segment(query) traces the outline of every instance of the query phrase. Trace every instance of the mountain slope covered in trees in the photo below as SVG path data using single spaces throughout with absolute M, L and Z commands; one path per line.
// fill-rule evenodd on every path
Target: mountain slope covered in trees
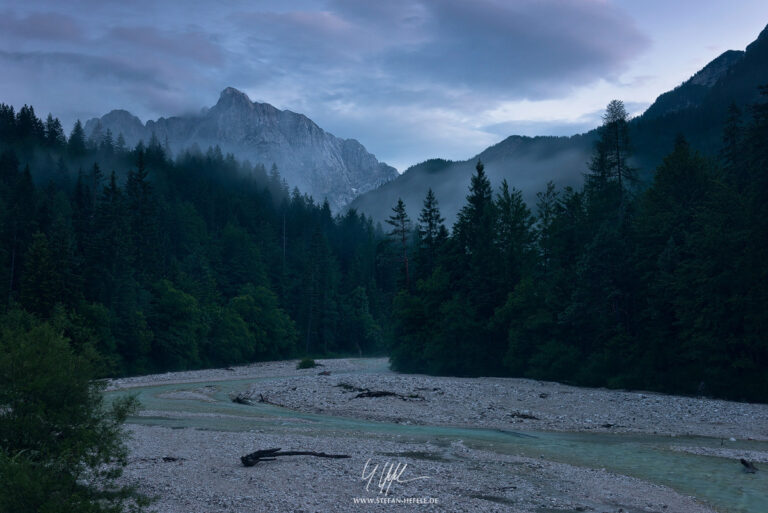
M 420 169 L 436 187 L 419 199 L 420 215 L 411 215 L 401 199 L 389 204 L 386 234 L 354 209 L 333 217 L 329 204 L 287 189 L 278 169 L 240 162 L 218 149 L 182 152 L 172 160 L 157 137 L 130 149 L 109 137 L 88 140 L 79 121 L 67 137 L 56 118 L 39 119 L 31 107 L 0 106 L 0 298 L 6 311 L 49 327 L 79 350 L 94 351 L 102 375 L 183 369 L 312 354 L 390 354 L 394 369 L 456 375 L 511 375 L 597 386 L 632 387 L 768 402 L 768 245 L 768 89 L 745 94 L 753 104 L 727 108 L 718 138 L 704 154 L 679 133 L 670 149 L 665 150 L 668 131 L 729 96 L 719 89 L 755 78 L 750 61 L 765 44 L 764 36 L 740 58 L 730 58 L 720 79 L 695 79 L 716 85 L 694 105 L 685 108 L 676 100 L 655 118 L 630 121 L 621 101 L 610 101 L 601 127 L 593 134 L 582 181 L 564 187 L 550 181 L 536 192 L 534 202 L 510 182 L 493 183 L 488 176 L 503 176 L 494 166 L 515 154 L 546 161 L 552 143 L 567 153 L 587 139 L 511 139 L 484 152 L 489 161 L 474 161 L 467 195 L 449 220 L 440 189 L 447 161 L 428 161 Z M 654 141 L 641 123 L 658 123 L 655 152 L 668 151 L 655 169 L 638 168 L 637 149 Z M 541 177 L 557 177 L 557 170 L 541 165 Z
M 391 350 L 392 366 L 401 371 L 456 375 L 511 375 L 588 385 L 659 390 L 768 402 L 768 279 L 768 87 L 762 101 L 751 108 L 748 122 L 734 112 L 723 134 L 718 158 L 703 157 L 681 135 L 655 172 L 653 181 L 645 191 L 633 186 L 638 176 L 631 159 L 631 130 L 621 101 L 610 102 L 581 188 L 558 188 L 551 182 L 538 194 L 534 211 L 527 206 L 521 193 L 504 182 L 494 190 L 482 163 L 477 163 L 465 202 L 449 234 L 441 224 L 436 195 L 428 193 L 410 246 L 403 251 L 402 274 L 409 259 L 414 262 L 394 302 L 395 331 Z M 407 226 L 409 220 L 401 201 L 390 216 L 396 226 Z M 395 229 L 392 236 L 399 240 L 403 229 Z
M 350 206 L 382 222 L 389 214 L 389 207 L 402 197 L 410 215 L 414 216 L 428 189 L 432 188 L 440 200 L 447 219 L 452 222 L 462 205 L 465 191 L 469 184 L 475 162 L 479 159 L 486 163 L 489 178 L 496 186 L 504 179 L 522 192 L 525 200 L 532 205 L 536 199 L 536 193 L 543 189 L 547 181 L 552 180 L 562 187 L 580 185 L 594 143 L 598 136 L 597 129 L 584 134 L 567 137 L 533 137 L 511 136 L 466 161 L 454 162 L 435 159 L 411 167 L 396 179 L 355 199 Z M 744 51 L 729 51 L 718 57 L 675 90 L 663 94 L 640 116 L 630 121 L 633 145 L 633 162 L 639 171 L 639 177 L 647 185 L 652 178 L 652 172 L 672 149 L 677 135 L 683 133 L 693 148 L 711 157 L 716 154 L 730 105 L 735 104 L 743 111 L 758 99 L 758 86 L 768 83 L 768 28 Z
M 278 171 L 243 164 L 214 147 L 206 153 L 184 152 L 171 161 L 158 141 L 128 149 L 106 137 L 97 145 L 87 140 L 79 121 L 68 138 L 56 118 L 39 119 L 31 106 L 18 110 L 0 104 L 0 268 L 3 309 L 21 308 L 50 323 L 79 345 L 91 341 L 103 358 L 103 373 L 118 374 L 189 368 L 288 357 L 298 354 L 369 354 L 384 351 L 382 328 L 389 311 L 388 247 L 382 244 L 370 220 L 353 212 L 334 218 L 327 202 L 320 204 L 295 190 L 289 194 Z

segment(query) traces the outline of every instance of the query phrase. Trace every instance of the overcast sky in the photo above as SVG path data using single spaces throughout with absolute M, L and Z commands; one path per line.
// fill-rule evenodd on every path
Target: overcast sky
M 0 1 L 0 101 L 18 107 L 26 103 L 34 105 L 39 116 L 52 112 L 70 129 L 74 120 L 101 115 L 115 108 L 126 108 L 143 120 L 189 112 L 215 104 L 220 91 L 230 85 L 247 93 L 253 99 L 305 114 L 336 136 L 357 138 L 380 159 L 401 169 L 431 157 L 466 159 L 509 135 L 570 135 L 596 126 L 603 107 L 613 98 L 623 99 L 632 113 L 641 113 L 659 94 L 676 86 L 726 49 L 743 49 L 768 23 L 768 2 L 762 0 L 372 0 L 132 1 L 80 0 Z

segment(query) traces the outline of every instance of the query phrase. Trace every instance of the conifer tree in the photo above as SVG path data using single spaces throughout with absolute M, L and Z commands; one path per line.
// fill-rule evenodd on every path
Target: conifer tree
M 42 121 L 35 116 L 34 108 L 30 106 L 24 105 L 18 112 L 16 118 L 16 138 L 23 144 L 35 144 L 44 141 L 45 137 L 45 130 Z
M 86 151 L 86 142 L 85 133 L 79 118 L 75 123 L 70 135 L 68 142 L 68 152 L 71 157 L 76 158 L 82 157 Z
M 417 227 L 419 238 L 419 256 L 420 264 L 423 268 L 422 270 L 425 275 L 431 274 L 437 260 L 438 250 L 442 244 L 447 238 L 448 234 L 444 224 L 444 219 L 441 215 L 439 208 L 438 201 L 430 187 L 425 198 L 422 209 L 419 216 L 419 221 Z
M 467 202 L 458 215 L 453 231 L 454 245 L 457 251 L 451 270 L 452 274 L 462 283 L 461 287 L 483 315 L 490 314 L 495 305 L 495 299 L 501 292 L 496 285 L 499 259 L 494 245 L 496 224 L 496 209 L 493 201 L 491 184 L 485 172 L 483 162 L 477 161 L 475 173 L 472 177 Z
M 26 165 L 24 170 L 15 181 L 9 203 L 7 242 L 10 254 L 8 290 L 8 305 L 10 305 L 18 288 L 19 271 L 23 250 L 32 234 L 36 230 L 35 207 L 35 189 L 30 170 L 29 165 Z
M 107 155 L 107 156 L 111 156 L 114 152 L 114 142 L 113 135 L 110 129 L 107 129 L 100 143 L 99 147 L 100 151 Z
M 122 132 L 120 132 L 116 140 L 115 145 L 115 149 L 116 153 L 121 154 L 125 152 L 126 150 L 126 142 Z
M 49 113 L 45 123 L 45 138 L 47 146 L 58 149 L 64 147 L 67 141 L 60 121 Z
M 411 227 L 411 222 L 406 210 L 406 208 L 402 198 L 398 198 L 396 206 L 392 208 L 393 214 L 385 221 L 393 227 L 388 236 L 400 242 L 402 254 L 401 259 L 405 275 L 405 283 L 408 288 L 410 281 L 409 274 L 408 251 L 408 239 Z
M 620 192 L 630 186 L 636 179 L 635 170 L 631 168 L 628 161 L 631 154 L 628 121 L 628 114 L 621 100 L 612 100 L 608 105 L 604 116 L 601 136 L 605 142 L 605 148 L 607 155 L 609 174 L 618 181 Z
M 32 236 L 32 241 L 26 253 L 24 261 L 24 267 L 21 278 L 20 295 L 21 304 L 29 311 L 45 318 L 49 316 L 56 302 L 61 300 L 63 289 L 57 270 L 54 265 L 53 259 L 46 236 L 39 232 Z
M 496 236 L 495 241 L 501 260 L 501 285 L 508 290 L 512 290 L 522 276 L 523 269 L 527 264 L 533 241 L 531 230 L 534 222 L 533 216 L 523 200 L 522 192 L 514 188 L 510 189 L 507 181 L 503 180 L 500 190 L 496 197 L 495 208 L 497 215 Z
M 742 117 L 742 112 L 735 103 L 731 103 L 728 110 L 728 114 L 724 125 L 722 138 L 723 143 L 720 155 L 725 171 L 732 174 L 736 172 L 736 168 L 739 163 L 740 155 L 742 151 L 741 144 L 743 134 Z
M 491 242 L 492 238 L 493 222 L 494 217 L 491 184 L 485 172 L 483 163 L 478 160 L 475 174 L 471 177 L 470 192 L 466 198 L 467 203 L 459 212 L 454 229 L 454 234 L 460 245 L 460 250 L 467 255 L 481 251 L 482 244 Z
M 540 262 L 542 270 L 545 276 L 548 274 L 551 264 L 556 236 L 555 225 L 558 207 L 558 192 L 553 181 L 547 182 L 545 190 L 537 193 L 537 201 L 538 247 L 540 254 Z

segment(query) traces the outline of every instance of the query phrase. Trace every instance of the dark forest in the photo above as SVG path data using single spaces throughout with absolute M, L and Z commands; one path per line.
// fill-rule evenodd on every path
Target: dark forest
M 32 107 L 0 109 L 0 210 L 3 242 L 0 257 L 6 311 L 21 309 L 52 325 L 76 345 L 98 353 L 102 376 L 206 367 L 299 356 L 390 354 L 395 370 L 466 376 L 509 375 L 595 386 L 647 389 L 760 401 L 768 397 L 764 368 L 768 365 L 768 255 L 766 219 L 768 104 L 760 103 L 744 114 L 733 106 L 726 121 L 719 158 L 706 158 L 690 148 L 682 133 L 649 184 L 641 182 L 632 163 L 632 135 L 622 103 L 610 102 L 581 189 L 559 189 L 551 182 L 532 208 L 524 203 L 520 192 L 505 182 L 493 187 L 479 161 L 464 206 L 451 230 L 444 225 L 436 196 L 429 192 L 418 220 L 410 220 L 402 203 L 395 206 L 386 231 L 353 210 L 333 216 L 328 206 L 287 187 L 274 165 L 269 172 L 211 147 L 206 153 L 184 152 L 173 159 L 157 138 L 131 149 L 109 132 L 100 141 L 86 140 L 79 122 L 67 138 L 56 118 L 38 119 Z

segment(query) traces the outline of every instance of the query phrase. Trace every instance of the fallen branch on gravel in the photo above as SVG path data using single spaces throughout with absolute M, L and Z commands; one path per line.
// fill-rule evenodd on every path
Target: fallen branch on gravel
M 748 473 L 756 473 L 758 469 L 753 463 L 746 460 L 742 458 L 740 461 L 744 468 L 744 471 Z
M 359 392 L 354 398 L 366 398 L 389 397 L 396 397 L 405 401 L 416 400 L 424 400 L 424 397 L 414 393 L 406 395 L 401 394 L 389 391 L 376 391 L 366 388 L 362 388 L 346 383 L 341 382 L 334 386 L 342 388 L 346 392 Z
M 341 382 L 337 384 L 334 386 L 341 388 L 346 392 L 365 392 L 370 390 L 366 388 L 361 388 L 347 383 Z
M 165 456 L 161 458 L 151 458 L 145 457 L 137 458 L 130 461 L 135 462 L 157 462 L 161 461 L 166 463 L 173 462 L 185 461 L 187 459 L 180 457 L 169 456 Z
M 240 404 L 249 405 L 254 405 L 250 394 L 246 393 L 239 393 L 235 396 L 231 397 L 232 402 Z
M 539 418 L 533 415 L 522 412 L 517 412 L 517 411 L 510 414 L 511 417 L 516 418 L 526 419 L 533 420 L 539 420 Z
M 269 401 L 268 399 L 261 394 L 259 394 L 259 403 L 267 404 L 280 407 L 283 407 L 283 405 Z
M 347 455 L 329 454 L 323 452 L 305 451 L 281 451 L 281 448 L 275 448 L 271 449 L 259 450 L 241 457 L 241 461 L 244 466 L 249 467 L 253 466 L 262 461 L 272 461 L 281 456 L 298 456 L 302 455 L 336 459 L 351 458 Z
M 253 392 L 241 392 L 236 395 L 231 397 L 231 401 L 239 404 L 250 405 L 254 405 Z M 263 394 L 259 393 L 259 398 L 257 402 L 260 403 L 267 404 L 280 407 L 283 407 L 283 405 L 269 401 Z
M 417 394 L 413 394 L 405 395 L 389 391 L 373 391 L 367 390 L 357 394 L 354 398 L 365 398 L 390 397 L 396 397 L 400 399 L 405 401 L 416 400 L 424 400 L 424 398 Z

